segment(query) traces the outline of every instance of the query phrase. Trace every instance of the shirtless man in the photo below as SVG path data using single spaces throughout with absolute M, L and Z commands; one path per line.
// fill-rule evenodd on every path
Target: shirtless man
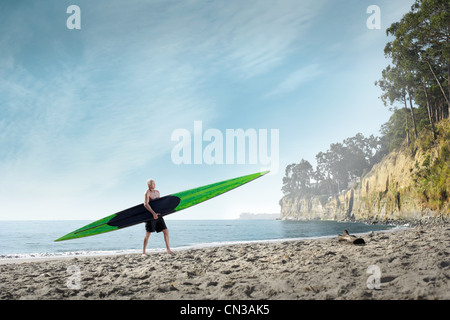
M 146 222 L 145 229 L 146 227 L 146 234 L 144 239 L 143 248 L 143 256 L 146 255 L 146 249 L 151 232 L 163 232 L 166 245 L 167 253 L 173 254 L 169 246 L 169 234 L 164 220 L 162 216 L 154 211 L 149 204 L 149 201 L 160 197 L 159 191 L 155 189 L 155 181 L 151 179 L 147 180 L 148 189 L 145 194 L 144 207 L 153 215 L 153 219 Z

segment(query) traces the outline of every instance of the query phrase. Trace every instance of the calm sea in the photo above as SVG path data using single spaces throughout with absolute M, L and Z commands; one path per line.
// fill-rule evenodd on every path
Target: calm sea
M 5 259 L 41 257 L 129 253 L 141 252 L 145 229 L 143 224 L 95 236 L 59 242 L 54 242 L 54 240 L 90 222 L 77 220 L 78 221 L 0 221 L 0 258 Z M 277 241 L 285 239 L 297 239 L 335 236 L 346 228 L 351 234 L 392 229 L 394 226 L 328 221 L 291 221 L 269 220 L 166 220 L 170 236 L 170 245 L 172 249 L 197 248 L 255 241 Z M 163 234 L 152 234 L 147 248 L 149 252 L 165 250 Z

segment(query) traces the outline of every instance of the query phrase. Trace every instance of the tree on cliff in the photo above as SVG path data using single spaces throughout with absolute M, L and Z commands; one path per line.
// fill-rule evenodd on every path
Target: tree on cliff
M 353 137 L 345 139 L 342 143 L 333 143 L 326 152 L 319 152 L 316 156 L 317 165 L 315 171 L 309 162 L 303 159 L 297 164 L 291 164 L 286 167 L 282 190 L 285 195 L 305 197 L 316 196 L 332 196 L 348 188 L 350 182 L 355 180 L 369 170 L 374 164 L 378 162 L 385 153 L 383 149 L 383 145 L 381 140 L 373 135 L 366 139 L 360 132 Z
M 382 73 L 382 79 L 375 83 L 384 91 L 381 98 L 385 104 L 399 102 L 401 107 L 406 111 L 403 117 L 406 124 L 404 135 L 409 142 L 410 125 L 414 130 L 414 137 L 417 138 L 417 133 L 425 123 L 423 117 L 424 115 L 428 123 L 427 125 L 436 137 L 434 123 L 442 119 L 450 116 L 450 84 L 449 80 L 450 74 L 450 0 L 417 0 L 408 13 L 398 22 L 394 23 L 387 29 L 386 34 L 394 37 L 393 41 L 387 43 L 384 52 L 386 56 L 392 59 L 393 66 L 389 65 Z M 392 120 L 400 119 L 397 114 Z M 394 112 L 398 109 L 394 108 Z
M 404 109 L 404 117 L 406 126 L 405 131 L 408 144 L 410 141 L 410 127 L 409 123 L 412 119 L 412 127 L 414 130 L 414 137 L 417 138 L 417 129 L 415 113 L 415 109 L 412 104 L 414 88 L 414 81 L 411 74 L 407 74 L 408 71 L 404 68 L 398 67 L 393 67 L 390 65 L 382 71 L 382 77 L 379 81 L 375 82 L 384 92 L 382 96 L 380 97 L 385 106 L 393 105 L 398 101 Z M 398 110 L 395 106 L 392 110 Z M 409 109 L 407 103 L 409 100 Z
M 387 36 L 394 36 L 393 40 L 386 44 L 384 52 L 385 56 L 391 59 L 391 63 L 382 72 L 382 78 L 374 83 L 382 89 L 381 100 L 394 111 L 389 120 L 381 128 L 382 136 L 365 138 L 361 133 L 340 143 L 331 144 L 329 149 L 316 155 L 317 166 L 313 171 L 310 162 L 303 160 L 298 164 L 292 164 L 287 167 L 282 190 L 285 195 L 330 197 L 348 188 L 352 182 L 370 170 L 374 164 L 380 161 L 385 154 L 401 146 L 405 140 L 409 143 L 420 138 L 418 133 L 424 128 L 432 132 L 435 139 L 441 132 L 434 127 L 436 123 L 450 116 L 450 0 L 416 0 L 410 12 L 406 13 L 400 21 L 392 24 L 386 31 Z
M 283 185 L 282 189 L 283 193 L 288 194 L 295 196 L 305 196 L 310 194 L 311 186 L 311 180 L 313 176 L 313 172 L 312 165 L 306 160 L 302 159 L 299 164 L 291 164 L 287 166 L 285 172 L 285 176 L 283 179 Z

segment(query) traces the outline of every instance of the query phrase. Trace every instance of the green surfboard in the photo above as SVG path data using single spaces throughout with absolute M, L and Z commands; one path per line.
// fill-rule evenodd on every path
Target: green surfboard
M 153 200 L 148 202 L 154 211 L 164 216 L 190 207 L 215 197 L 245 184 L 270 172 L 266 171 L 231 179 L 176 193 Z M 153 216 L 147 210 L 142 203 L 140 204 L 98 220 L 71 232 L 55 240 L 56 241 L 61 241 L 85 237 L 95 235 L 120 229 L 138 224 L 146 221 L 153 220 Z

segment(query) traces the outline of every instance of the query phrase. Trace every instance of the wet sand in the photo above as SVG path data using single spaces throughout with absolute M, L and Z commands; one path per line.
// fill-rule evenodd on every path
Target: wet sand
M 0 300 L 39 299 L 49 300 L 56 299 L 132 299 L 247 300 L 345 299 L 350 300 L 370 299 L 397 300 L 428 299 L 450 300 L 450 224 L 433 226 L 418 226 L 411 229 L 360 235 L 365 241 L 365 245 L 356 245 L 338 241 L 336 237 L 275 243 L 251 243 L 192 250 L 176 251 L 174 256 L 164 253 L 153 253 L 144 257 L 138 254 L 46 260 L 10 261 L 0 261 Z

